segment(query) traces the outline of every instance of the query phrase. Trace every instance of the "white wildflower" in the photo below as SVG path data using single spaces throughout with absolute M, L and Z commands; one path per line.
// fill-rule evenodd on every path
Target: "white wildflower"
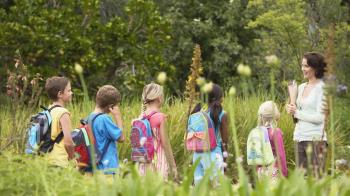
M 239 64 L 237 68 L 237 71 L 241 76 L 244 71 L 244 69 L 245 65 L 243 64 Z
M 206 83 L 202 88 L 202 91 L 205 93 L 210 93 L 212 91 L 213 87 L 213 83 L 212 82 L 208 82 L 210 83 Z
M 244 67 L 242 75 L 249 77 L 250 76 L 252 72 L 250 67 L 247 65 L 245 66 Z
M 157 81 L 161 84 L 164 84 L 167 78 L 167 76 L 165 72 L 160 72 L 157 77 Z
M 83 70 L 82 66 L 80 64 L 76 63 L 75 62 L 75 67 L 74 67 L 76 72 L 79 74 L 82 74 Z
M 201 87 L 202 86 L 205 84 L 205 78 L 201 77 L 197 78 L 196 81 L 197 85 Z
M 277 65 L 279 62 L 279 60 L 277 56 L 275 55 L 270 55 L 265 57 L 266 62 L 270 65 Z
M 229 91 L 229 95 L 232 96 L 234 96 L 236 93 L 236 89 L 233 85 L 232 87 L 230 87 Z M 226 151 L 226 153 L 227 153 L 227 152 Z

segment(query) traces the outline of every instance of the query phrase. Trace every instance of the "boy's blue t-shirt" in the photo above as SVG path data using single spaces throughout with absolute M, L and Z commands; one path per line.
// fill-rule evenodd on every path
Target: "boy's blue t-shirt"
M 94 120 L 92 129 L 95 137 L 96 143 L 96 147 L 101 153 L 105 147 L 106 151 L 101 162 L 96 166 L 100 170 L 106 170 L 105 173 L 115 173 L 115 169 L 119 168 L 118 151 L 116 141 L 121 137 L 122 131 L 113 121 L 111 117 L 107 114 L 101 114 Z M 95 115 L 93 112 L 90 116 Z

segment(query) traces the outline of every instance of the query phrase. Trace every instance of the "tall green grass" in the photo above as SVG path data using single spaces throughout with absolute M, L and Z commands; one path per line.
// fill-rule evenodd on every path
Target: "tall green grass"
M 291 173 L 288 179 L 283 179 L 275 184 L 267 180 L 259 181 L 253 189 L 250 185 L 244 189 L 232 183 L 230 179 L 224 176 L 220 176 L 220 186 L 215 188 L 209 186 L 209 176 L 205 177 L 198 186 L 191 186 L 192 174 L 193 168 L 189 168 L 184 174 L 183 181 L 179 184 L 169 181 L 164 181 L 161 177 L 154 173 L 150 173 L 144 177 L 139 177 L 133 165 L 127 164 L 122 164 L 119 173 L 114 176 L 114 179 L 108 178 L 102 174 L 96 173 L 94 178 L 90 176 L 83 176 L 76 170 L 72 168 L 61 169 L 48 166 L 44 158 L 16 155 L 5 153 L 0 158 L 0 195 L 128 195 L 132 196 L 137 195 L 240 195 L 244 192 L 248 195 L 309 195 L 315 196 L 322 195 L 338 195 L 343 196 L 350 194 L 350 184 L 349 177 L 344 175 L 334 177 L 328 176 L 321 179 L 316 179 L 312 177 L 305 177 L 297 170 Z
M 192 157 L 190 153 L 185 150 L 183 138 L 186 130 L 188 105 L 179 99 L 168 98 L 161 111 L 167 114 L 168 118 L 167 128 L 177 166 L 181 174 L 192 162 Z M 244 98 L 236 97 L 233 98 L 233 104 L 230 104 L 226 96 L 222 107 L 227 111 L 234 111 L 237 133 L 238 146 L 241 154 L 245 155 L 247 138 L 249 131 L 257 125 L 257 111 L 260 104 L 268 99 L 266 95 L 260 93 L 254 96 Z M 25 128 L 31 114 L 35 111 L 27 111 L 25 105 L 17 114 L 18 119 L 14 119 L 9 107 L 5 105 L 0 105 L 0 123 L 1 127 L 0 134 L 0 146 L 5 144 L 11 138 L 15 141 L 5 150 L 14 153 L 23 153 L 23 149 Z M 130 159 L 131 150 L 130 143 L 128 138 L 130 133 L 131 121 L 139 116 L 141 109 L 141 103 L 136 100 L 125 100 L 121 105 L 121 112 L 123 116 L 124 126 L 123 132 L 126 136 L 127 140 L 122 144 L 118 144 L 119 156 L 119 160 Z M 279 106 L 281 113 L 281 117 L 277 125 L 282 129 L 283 133 L 288 165 L 291 170 L 295 167 L 294 159 L 294 146 L 293 137 L 294 125 L 291 117 L 285 112 L 284 103 L 280 103 Z M 350 119 L 344 117 L 350 109 L 341 104 L 347 103 L 342 100 L 338 100 L 335 114 L 337 119 L 336 124 L 336 139 L 335 137 L 336 146 L 341 146 L 349 144 L 347 140 L 350 130 Z M 90 101 L 80 102 L 75 101 L 67 106 L 71 114 L 73 127 L 78 127 L 81 118 L 87 117 L 94 108 L 94 102 Z M 229 178 L 237 179 L 237 170 L 235 160 L 232 134 L 230 134 L 228 166 L 226 174 Z M 18 123 L 19 130 L 13 130 L 13 123 Z M 243 165 L 245 165 L 246 158 L 243 156 Z M 245 168 L 249 173 L 249 168 Z

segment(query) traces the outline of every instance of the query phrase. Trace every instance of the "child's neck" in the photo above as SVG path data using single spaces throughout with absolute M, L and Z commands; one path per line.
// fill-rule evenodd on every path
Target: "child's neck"
M 105 111 L 100 108 L 101 107 L 96 106 L 93 113 L 105 113 Z
M 155 111 L 159 111 L 160 110 L 160 106 L 157 104 L 152 104 L 148 105 L 146 109 L 146 113 L 149 112 Z
M 64 101 L 60 100 L 55 100 L 57 101 L 54 101 L 52 105 L 58 105 L 62 107 L 66 106 L 65 105 Z

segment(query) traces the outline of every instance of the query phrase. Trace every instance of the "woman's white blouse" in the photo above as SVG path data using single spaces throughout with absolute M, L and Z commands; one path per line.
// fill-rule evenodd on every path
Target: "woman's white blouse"
M 296 124 L 294 132 L 294 141 L 317 141 L 321 140 L 326 141 L 327 139 L 326 134 L 324 131 L 324 121 L 325 117 L 324 112 L 325 104 L 324 85 L 325 85 L 323 81 L 321 81 L 316 84 L 307 97 L 306 96 L 303 100 L 302 95 L 305 87 L 307 83 L 301 84 L 298 88 L 298 94 L 296 102 L 297 108 L 296 113 L 295 111 L 294 117 L 298 119 L 298 121 Z

